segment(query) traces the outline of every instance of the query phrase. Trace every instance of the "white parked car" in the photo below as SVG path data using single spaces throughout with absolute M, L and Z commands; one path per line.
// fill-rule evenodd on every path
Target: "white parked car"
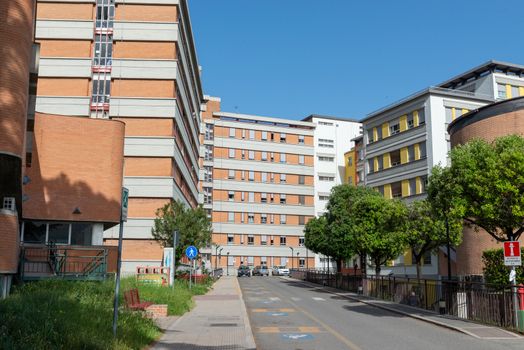
M 289 269 L 285 266 L 274 266 L 272 270 L 272 275 L 275 276 L 289 276 Z

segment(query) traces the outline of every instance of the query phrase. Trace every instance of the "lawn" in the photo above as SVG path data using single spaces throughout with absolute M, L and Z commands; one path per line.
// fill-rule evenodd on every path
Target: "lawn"
M 122 307 L 119 312 L 118 337 L 114 339 L 112 333 L 112 326 L 114 281 L 96 282 L 64 281 L 56 280 L 29 283 L 15 289 L 11 296 L 0 302 L 0 349 L 141 349 L 158 338 L 161 333 L 154 323 L 139 312 L 131 312 Z M 133 278 L 122 279 L 121 292 L 138 286 L 141 299 L 157 303 L 168 304 L 169 315 L 181 315 L 193 307 L 192 295 L 205 293 L 211 284 L 200 285 L 190 291 L 186 283 L 181 281 L 172 288 L 149 285 L 137 285 Z M 119 305 L 123 306 L 123 297 Z

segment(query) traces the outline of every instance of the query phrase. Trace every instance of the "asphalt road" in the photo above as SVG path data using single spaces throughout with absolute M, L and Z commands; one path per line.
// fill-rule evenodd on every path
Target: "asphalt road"
M 411 350 L 448 350 L 452 349 L 467 350 L 524 350 L 524 339 L 492 340 L 476 338 L 358 302 L 349 300 L 311 287 L 300 282 L 278 277 L 244 277 L 239 280 L 258 350 L 311 350 L 315 349 L 330 350 L 346 350 Z

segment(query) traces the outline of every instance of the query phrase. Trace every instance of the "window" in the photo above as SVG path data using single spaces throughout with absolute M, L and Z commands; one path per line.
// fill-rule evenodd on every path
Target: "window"
M 270 161 L 273 162 L 274 162 L 274 152 L 271 152 L 270 155 Z
M 299 267 L 301 268 L 305 267 L 305 258 L 299 258 Z
M 247 259 L 248 265 L 254 265 L 254 257 L 252 256 L 248 256 Z
M 232 234 L 228 234 L 227 237 L 227 244 L 229 245 L 234 244 L 234 235 Z
M 334 176 L 320 176 L 319 174 L 319 181 L 334 182 Z
M 325 201 L 329 200 L 329 195 L 325 195 L 319 194 L 319 200 Z
M 212 187 L 203 187 L 204 197 L 204 204 L 211 204 L 212 202 Z
M 305 140 L 304 135 L 299 135 L 298 138 L 298 143 L 300 144 L 304 144 L 305 142 Z
M 270 214 L 270 224 L 274 224 L 274 214 Z
M 511 88 L 512 98 L 519 97 L 519 87 L 517 86 L 511 86 Z
M 416 179 L 414 178 L 409 180 L 409 194 L 411 195 L 415 195 L 416 193 Z
M 96 28 L 113 28 L 113 23 L 115 8 L 114 0 L 97 0 L 96 17 Z
M 303 175 L 299 175 L 298 178 L 298 183 L 303 185 L 304 183 L 305 185 L 305 176 Z
M 250 140 L 254 140 L 255 138 L 255 130 L 249 130 L 249 138 Z
M 280 204 L 286 204 L 286 194 L 281 194 L 280 197 Z
M 419 119 L 419 125 L 421 125 L 425 124 L 425 116 L 424 109 L 420 109 L 419 111 L 418 109 Z
M 245 201 L 245 192 L 241 192 L 241 200 L 242 202 Z
M 431 252 L 426 252 L 424 255 L 423 260 L 423 264 L 426 265 L 431 265 L 432 263 L 432 257 Z
M 286 244 L 286 236 L 280 236 L 280 244 L 281 246 L 285 246 Z
M 505 99 L 507 98 L 506 89 L 506 88 L 505 84 L 503 84 L 497 83 L 498 97 L 498 98 Z
M 234 266 L 235 261 L 235 257 L 233 256 L 228 256 L 227 263 L 228 266 Z
M 301 205 L 305 205 L 305 196 L 303 195 L 299 195 L 298 197 L 299 201 L 300 206 Z
M 213 180 L 213 168 L 209 166 L 204 166 L 204 182 L 212 182 Z
M 261 193 L 261 203 L 267 203 L 267 193 Z
M 280 142 L 282 143 L 286 143 L 286 135 L 285 133 L 281 133 L 280 136 Z
M 267 235 L 261 235 L 261 245 L 267 245 Z
M 426 142 L 424 141 L 419 144 L 420 154 L 421 159 L 426 158 L 427 154 L 426 147 Z
M 228 212 L 228 222 L 234 222 L 234 212 Z
M 280 177 L 280 183 L 286 183 L 286 174 L 281 174 Z
M 318 156 L 318 160 L 320 161 L 329 162 L 334 162 L 334 157 L 326 156 Z
M 285 153 L 281 153 L 280 156 L 280 163 L 286 163 L 286 155 Z
M 287 265 L 287 257 L 281 257 L 280 260 L 280 265 L 285 266 Z
M 372 143 L 376 141 L 375 139 L 374 141 L 374 136 L 373 129 L 369 129 L 367 132 L 368 136 L 368 143 Z
M 274 133 L 270 133 L 270 140 L 273 141 L 274 141 Z
M 400 132 L 400 125 L 399 123 L 395 123 L 397 124 L 390 125 L 390 135 L 394 135 Z
M 24 221 L 24 234 L 23 241 L 31 243 L 46 243 L 46 239 L 47 225 L 45 222 L 33 221 Z
M 228 179 L 235 179 L 235 170 L 231 169 L 229 169 L 228 172 Z
M 96 34 L 94 42 L 94 52 L 93 65 L 100 71 L 104 71 L 100 68 L 112 66 L 112 54 L 113 40 L 111 35 L 107 34 Z
M 236 129 L 234 128 L 229 128 L 229 137 L 231 138 L 235 138 L 236 134 Z
M 319 139 L 318 142 L 318 146 L 324 148 L 334 148 L 334 140 L 328 139 Z
M 16 211 L 15 201 L 16 203 L 15 197 L 3 197 L 3 204 L 2 208 L 8 210 L 12 211 Z
M 245 216 L 244 214 L 246 213 L 241 212 L 240 215 L 241 223 L 244 223 L 245 221 Z
M 254 245 L 254 236 L 252 235 L 248 235 L 248 237 L 247 244 L 250 245 Z
M 246 137 L 246 130 L 244 129 L 242 129 L 242 139 L 245 139 Z
M 250 181 L 254 181 L 254 171 L 249 171 L 248 180 Z
M 50 223 L 48 226 L 48 242 L 50 242 L 58 244 L 68 244 L 69 242 L 69 230 L 70 226 L 69 224 L 61 223 Z
M 304 246 L 305 244 L 305 237 L 299 237 L 299 246 Z
M 320 125 L 329 126 L 333 126 L 333 123 L 329 122 L 319 121 L 318 125 L 319 124 Z
M 71 226 L 71 245 L 92 245 L 92 232 L 93 228 L 92 224 L 82 223 L 73 223 Z
M 245 150 L 241 150 L 241 159 L 245 159 Z
M 271 193 L 270 196 L 270 203 L 274 203 L 274 193 Z
M 261 139 L 264 141 L 267 141 L 267 131 L 262 131 L 261 135 Z
M 266 224 L 267 222 L 267 214 L 261 214 L 261 224 Z
M 305 216 L 301 215 L 299 215 L 299 225 L 305 225 Z
M 348 166 L 352 166 L 353 164 L 353 159 L 351 155 L 349 158 L 348 156 Z
M 235 192 L 233 191 L 229 191 L 228 194 L 228 200 L 230 201 L 234 201 Z
M 299 155 L 299 164 L 303 165 L 305 161 L 305 159 L 304 155 Z
M 249 192 L 248 195 L 248 201 L 252 203 L 253 201 L 254 203 L 254 192 Z
M 286 220 L 287 218 L 285 214 L 281 214 L 280 217 L 280 223 L 282 224 L 286 224 Z
M 261 151 L 261 160 L 263 161 L 267 161 L 268 157 L 266 156 L 268 156 L 267 152 L 263 151 L 262 153 Z
M 94 76 L 93 79 L 92 102 L 95 103 L 109 103 L 110 95 L 110 78 L 107 79 L 99 74 Z
M 245 170 L 242 170 L 241 173 L 241 180 L 245 180 Z
M 248 213 L 248 223 L 254 223 L 254 217 L 255 217 L 254 213 Z
M 270 173 L 270 181 L 271 183 L 275 182 L 275 175 L 274 173 Z
M 235 149 L 231 149 L 230 147 L 229 152 L 229 158 L 235 158 Z
M 214 129 L 214 125 L 212 124 L 207 124 L 206 122 L 205 127 L 205 140 L 213 140 Z
M 413 112 L 412 112 L 408 114 L 407 121 L 407 125 L 408 129 L 410 129 L 414 127 L 414 117 Z
M 209 161 L 213 160 L 213 146 L 211 145 L 205 145 L 205 153 L 204 160 Z
M 261 175 L 261 181 L 263 182 L 267 182 L 267 174 L 266 172 L 262 172 Z
M 255 158 L 255 152 L 251 150 L 248 151 L 248 156 L 249 160 L 254 160 Z

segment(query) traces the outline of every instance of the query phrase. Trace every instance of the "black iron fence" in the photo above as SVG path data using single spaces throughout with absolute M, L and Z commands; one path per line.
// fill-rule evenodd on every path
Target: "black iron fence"
M 306 270 L 291 270 L 292 277 L 323 285 L 380 299 L 408 305 L 484 324 L 492 325 L 522 332 L 524 333 L 524 287 L 498 286 L 474 282 L 421 279 L 390 276 L 369 276 L 365 277 L 338 273 L 328 273 L 324 271 Z

